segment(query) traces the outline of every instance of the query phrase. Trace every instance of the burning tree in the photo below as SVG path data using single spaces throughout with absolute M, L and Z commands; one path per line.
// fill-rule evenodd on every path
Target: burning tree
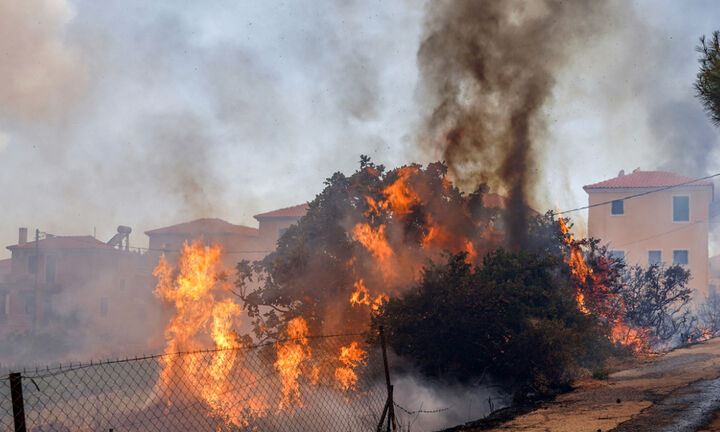
M 419 361 L 429 375 L 464 377 L 490 370 L 497 376 L 531 382 L 536 390 L 562 387 L 567 384 L 568 370 L 580 365 L 599 365 L 614 343 L 645 353 L 667 339 L 677 314 L 688 300 L 686 271 L 678 268 L 668 269 L 661 281 L 658 273 L 628 273 L 622 260 L 613 259 L 597 239 L 574 239 L 568 220 L 549 214 L 528 218 L 522 250 L 506 242 L 503 227 L 507 214 L 503 208 L 485 206 L 488 190 L 482 186 L 469 195 L 462 194 L 447 178 L 445 164 L 411 165 L 388 171 L 363 156 L 359 169 L 350 178 L 338 172 L 326 181 L 326 188 L 310 203 L 308 214 L 280 238 L 277 251 L 258 263 L 240 262 L 236 291 L 253 321 L 255 339 L 276 339 L 293 319 L 304 318 L 311 334 L 346 333 L 366 330 L 371 321 L 387 324 L 394 349 Z M 463 365 L 463 356 L 473 361 Z
M 624 320 L 635 328 L 644 329 L 646 343 L 654 347 L 658 347 L 668 343 L 677 335 L 681 328 L 684 312 L 690 299 L 692 290 L 686 286 L 690 278 L 690 272 L 678 265 L 669 267 L 655 264 L 645 268 L 634 266 L 625 271 L 622 278 L 622 287 L 615 303 L 615 307 L 623 313 Z
M 447 168 L 443 163 L 433 163 L 424 168 L 418 165 L 410 165 L 388 171 L 363 156 L 358 170 L 350 178 L 338 172 L 325 181 L 326 188 L 309 204 L 308 213 L 298 224 L 289 228 L 278 242 L 277 250 L 258 263 L 241 262 L 238 266 L 239 277 L 236 290 L 254 323 L 254 335 L 261 340 L 275 338 L 289 320 L 300 316 L 307 320 L 311 333 L 355 332 L 368 326 L 372 312 L 377 310 L 388 298 L 396 296 L 417 279 L 423 266 L 429 261 L 441 257 L 443 251 L 464 252 L 468 261 L 475 262 L 502 242 L 502 209 L 483 206 L 486 189 L 482 186 L 468 196 L 462 193 L 446 178 Z
M 627 268 L 621 259 L 612 258 L 597 239 L 575 239 L 570 233 L 568 220 L 547 215 L 533 218 L 528 225 L 529 248 L 516 251 L 498 249 L 486 255 L 480 264 L 467 263 L 462 253 L 448 256 L 446 263 L 428 265 L 417 283 L 405 294 L 390 300 L 374 318 L 374 325 L 387 328 L 391 347 L 414 361 L 426 375 L 443 378 L 468 380 L 489 374 L 515 388 L 542 394 L 552 393 L 569 386 L 578 368 L 600 368 L 609 355 L 626 353 L 645 353 L 666 345 L 680 330 L 690 292 L 687 286 L 689 272 L 681 267 Z
M 443 379 L 467 381 L 488 374 L 514 388 L 527 386 L 535 392 L 548 393 L 568 385 L 573 377 L 571 369 L 597 350 L 594 345 L 608 345 L 607 340 L 595 317 L 580 310 L 574 298 L 574 288 L 559 271 L 562 261 L 561 257 L 540 252 L 497 250 L 486 255 L 480 267 L 466 262 L 463 253 L 449 256 L 446 263 L 432 265 L 425 269 L 420 282 L 404 296 L 390 300 L 375 319 L 375 325 L 384 325 L 391 345 L 397 353 L 415 361 L 425 374 Z
M 501 197 L 490 195 L 485 186 L 465 195 L 448 180 L 445 164 L 411 165 L 388 171 L 363 156 L 358 170 L 349 177 L 338 172 L 326 181 L 324 190 L 309 204 L 308 214 L 279 238 L 277 250 L 260 262 L 239 262 L 237 283 L 231 285 L 220 263 L 221 250 L 198 243 L 186 245 L 176 267 L 162 259 L 155 272 L 159 280 L 156 294 L 174 307 L 176 313 L 166 331 L 168 355 L 158 385 L 176 407 L 199 399 L 217 416 L 226 416 L 234 425 L 245 425 L 276 412 L 290 412 L 303 405 L 303 388 L 325 381 L 326 390 L 346 395 L 359 390 L 361 371 L 373 354 L 367 347 L 367 329 L 382 324 L 386 326 L 391 347 L 416 362 L 426 374 L 449 379 L 466 379 L 489 373 L 494 377 L 543 394 L 568 386 L 576 367 L 600 365 L 614 342 L 643 350 L 664 333 L 648 328 L 674 317 L 677 312 L 666 309 L 686 300 L 683 273 L 671 272 L 659 286 L 651 276 L 636 284 L 623 279 L 623 262 L 610 258 L 597 240 L 572 238 L 567 221 L 550 213 L 529 218 L 521 247 L 505 240 L 504 223 L 508 216 Z M 251 385 L 238 392 L 227 387 L 237 375 L 254 382 L 254 375 L 273 376 L 277 397 L 259 397 Z M 176 363 L 172 352 L 215 348 L 205 363 Z M 333 335 L 348 337 L 341 346 L 323 350 L 313 347 L 308 336 Z M 261 359 L 272 359 L 261 372 L 246 370 L 245 365 Z M 169 391 L 174 381 L 199 389 L 193 393 Z M 244 313 L 250 320 L 252 334 L 239 334 Z M 653 302 L 649 310 L 664 312 L 660 315 L 644 313 L 648 300 Z M 251 352 L 237 348 L 261 346 Z

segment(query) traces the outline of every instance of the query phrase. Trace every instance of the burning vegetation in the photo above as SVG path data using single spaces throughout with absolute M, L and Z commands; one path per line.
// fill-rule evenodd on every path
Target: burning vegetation
M 529 389 L 543 394 L 567 387 L 578 368 L 597 368 L 618 349 L 636 353 L 650 352 L 674 336 L 680 329 L 677 315 L 690 297 L 685 287 L 689 274 L 680 268 L 657 269 L 640 279 L 627 272 L 622 261 L 611 258 L 597 240 L 573 238 L 567 219 L 539 215 L 529 209 L 523 249 L 509 242 L 505 230 L 508 210 L 500 197 L 489 194 L 485 185 L 466 195 L 450 182 L 445 164 L 411 165 L 388 171 L 363 156 L 359 170 L 349 177 L 338 172 L 326 181 L 326 187 L 309 205 L 309 213 L 280 237 L 277 250 L 260 262 L 239 262 L 234 285 L 220 263 L 221 249 L 198 242 L 185 246 L 176 267 L 162 259 L 154 272 L 159 279 L 156 294 L 173 306 L 174 314 L 166 330 L 167 353 L 205 349 L 215 349 L 210 364 L 174 363 L 168 355 L 158 386 L 186 379 L 195 393 L 176 392 L 166 404 L 187 404 L 187 398 L 203 400 L 215 413 L 238 425 L 279 412 L 289 412 L 304 406 L 303 389 L 322 386 L 342 395 L 358 392 L 358 378 L 371 354 L 372 327 L 386 326 L 390 346 L 426 374 L 448 380 L 466 380 L 490 375 L 513 389 Z M 226 384 L 239 373 L 249 382 L 258 381 L 242 366 L 256 354 L 245 353 L 241 347 L 272 342 L 261 354 L 270 359 L 268 373 L 276 373 L 279 398 L 267 398 L 248 385 L 241 391 L 229 391 Z M 351 339 L 331 352 L 310 346 L 308 336 L 346 334 Z

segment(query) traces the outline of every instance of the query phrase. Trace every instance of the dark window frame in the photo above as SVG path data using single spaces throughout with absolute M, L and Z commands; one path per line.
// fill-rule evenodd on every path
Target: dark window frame
M 690 221 L 690 195 L 673 195 L 673 206 L 672 210 L 673 214 L 673 222 L 683 223 Z M 683 204 L 687 207 L 680 210 L 685 210 L 682 212 L 678 211 L 678 203 L 681 199 L 685 199 L 686 203 Z M 684 217 L 685 219 L 681 218 Z
M 673 250 L 673 265 L 689 265 L 689 250 L 685 249 L 677 249 Z M 680 262 L 678 262 L 678 253 L 682 253 L 683 251 L 685 254 L 685 258 L 686 258 L 684 263 Z
M 613 200 L 611 203 L 611 215 L 617 216 L 621 216 L 625 214 L 624 207 L 624 202 L 623 198 L 618 200 Z
M 662 250 L 648 250 L 648 265 L 658 264 L 658 265 L 662 263 Z M 657 261 L 654 262 L 651 257 L 651 254 L 656 252 L 659 254 Z
M 624 260 L 626 255 L 624 250 L 608 250 L 608 256 L 611 258 L 615 259 L 617 258 L 622 259 Z

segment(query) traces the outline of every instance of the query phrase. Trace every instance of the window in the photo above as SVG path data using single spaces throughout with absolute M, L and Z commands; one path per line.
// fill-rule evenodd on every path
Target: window
M 105 318 L 108 314 L 108 298 L 103 296 L 100 300 L 100 315 Z
M 8 293 L 5 291 L 0 291 L 0 322 L 5 322 L 7 319 L 7 301 Z
M 282 237 L 284 235 L 288 228 L 283 228 L 279 229 L 279 237 Z
M 613 200 L 611 204 L 611 214 L 614 215 L 623 215 L 624 213 L 624 201 L 622 200 Z
M 25 312 L 26 314 L 34 316 L 35 315 L 36 305 L 36 299 L 34 294 L 32 293 L 25 293 Z
M 649 251 L 648 252 L 648 264 L 651 265 L 657 265 L 661 264 L 662 260 L 662 252 L 659 250 L 651 250 Z
M 613 259 L 624 259 L 625 255 L 624 251 L 618 250 L 609 250 L 608 253 L 609 257 Z
M 38 260 L 36 255 L 30 255 L 32 256 L 28 256 L 28 273 L 33 274 L 37 273 L 37 264 Z
M 689 209 L 689 196 L 673 196 L 673 222 L 687 222 L 690 220 Z
M 685 265 L 689 264 L 689 251 L 687 250 L 674 250 L 673 253 L 673 265 Z
M 46 283 L 55 283 L 56 260 L 54 255 L 48 255 L 46 258 L 45 275 Z

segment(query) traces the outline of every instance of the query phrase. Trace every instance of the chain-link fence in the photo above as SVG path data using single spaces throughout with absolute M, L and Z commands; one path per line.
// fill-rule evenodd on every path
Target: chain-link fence
M 0 427 L 4 431 L 54 432 L 95 431 L 361 431 L 376 430 L 388 398 L 381 348 L 362 345 L 357 335 L 302 338 L 240 348 L 170 354 L 122 360 L 77 364 L 11 374 L 0 379 Z

